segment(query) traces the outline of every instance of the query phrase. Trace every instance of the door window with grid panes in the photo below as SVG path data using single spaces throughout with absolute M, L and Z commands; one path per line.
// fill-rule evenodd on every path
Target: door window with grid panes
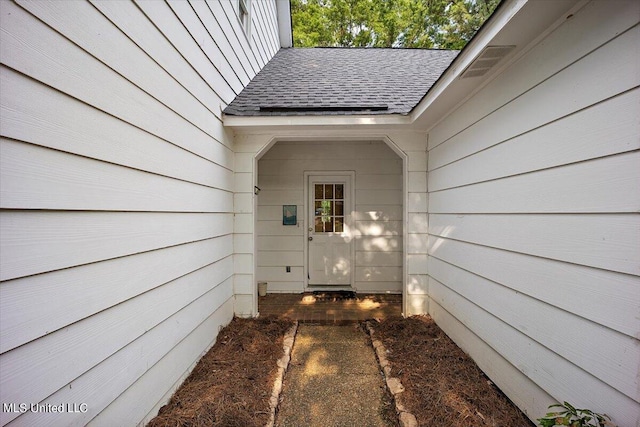
M 333 183 L 314 184 L 314 204 L 315 208 L 314 221 L 314 228 L 316 233 L 342 233 L 344 229 L 344 184 L 331 184 Z

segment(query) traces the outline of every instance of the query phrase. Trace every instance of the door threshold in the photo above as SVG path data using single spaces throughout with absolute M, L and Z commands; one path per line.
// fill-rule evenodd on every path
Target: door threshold
M 306 287 L 305 292 L 351 292 L 355 293 L 356 289 L 348 285 L 343 286 L 333 285 L 315 285 Z
M 333 285 L 331 286 L 314 286 L 307 289 L 307 292 L 311 292 L 317 300 L 326 301 L 332 301 L 347 300 L 356 299 L 356 290 L 349 286 L 337 286 Z

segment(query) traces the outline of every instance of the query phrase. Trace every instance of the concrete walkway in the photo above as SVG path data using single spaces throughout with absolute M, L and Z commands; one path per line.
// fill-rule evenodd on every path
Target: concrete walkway
M 390 425 L 384 421 L 381 411 L 385 387 L 368 335 L 358 325 L 338 326 L 322 326 L 301 324 L 298 329 L 292 353 L 291 363 L 285 377 L 283 392 L 276 421 L 276 426 L 286 427 L 315 426 L 381 427 Z

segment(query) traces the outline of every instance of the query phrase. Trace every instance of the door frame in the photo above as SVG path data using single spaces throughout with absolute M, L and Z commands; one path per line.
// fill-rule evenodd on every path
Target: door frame
M 349 192 L 351 212 L 345 216 L 345 228 L 349 230 L 350 244 L 350 282 L 351 284 L 350 289 L 356 291 L 355 280 L 355 244 L 354 225 L 355 221 L 354 214 L 356 210 L 355 188 L 356 184 L 356 173 L 352 170 L 325 170 L 321 171 L 304 171 L 303 199 L 304 203 L 303 207 L 304 213 L 304 252 L 303 256 L 304 274 L 304 288 L 306 292 L 317 288 L 318 287 L 309 285 L 309 270 L 310 266 L 309 255 L 309 240 L 310 235 L 309 228 L 311 226 L 309 222 L 310 213 L 309 196 L 309 181 L 311 176 L 348 176 L 350 180 Z M 335 285 L 330 285 L 336 289 L 345 289 L 347 286 Z

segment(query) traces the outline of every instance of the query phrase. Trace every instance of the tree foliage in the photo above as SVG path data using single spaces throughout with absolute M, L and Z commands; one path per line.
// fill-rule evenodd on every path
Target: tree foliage
M 497 6 L 500 0 L 291 0 L 294 46 L 299 47 L 329 46 L 336 47 L 394 47 L 460 49 L 466 44 Z

